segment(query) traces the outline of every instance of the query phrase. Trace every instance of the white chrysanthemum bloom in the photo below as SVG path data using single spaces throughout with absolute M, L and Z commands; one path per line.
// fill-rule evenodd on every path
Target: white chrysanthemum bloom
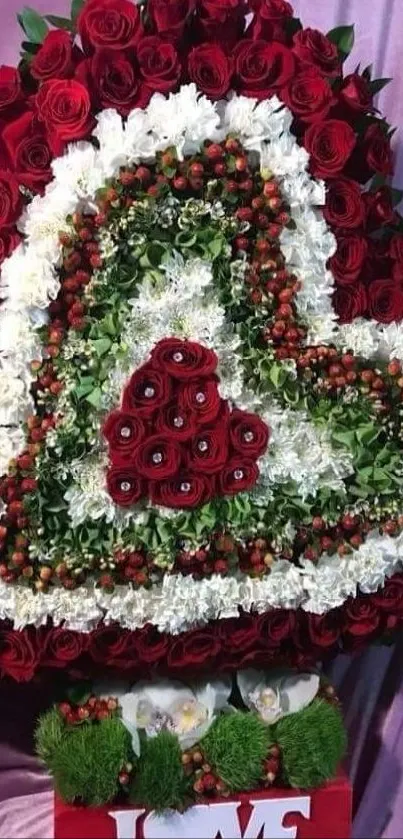
M 50 301 L 56 298 L 60 287 L 60 282 L 56 274 L 55 268 L 51 261 L 42 257 L 32 245 L 25 249 L 22 244 L 2 265 L 1 288 L 7 299 L 8 309 L 15 311 L 23 310 L 24 307 L 46 309 Z
M 219 128 L 220 119 L 215 105 L 199 92 L 193 83 L 182 87 L 177 94 L 170 94 L 168 99 L 161 94 L 155 94 L 152 98 L 147 109 L 150 127 L 155 137 L 159 151 L 171 146 L 175 146 L 179 159 L 183 159 L 183 155 L 188 155 L 198 152 L 205 139 L 215 140 L 220 137 Z
M 91 143 L 79 142 L 69 145 L 63 156 L 55 159 L 52 163 L 52 170 L 59 187 L 64 187 L 68 190 L 73 190 L 79 203 L 77 208 L 89 211 L 94 207 L 94 196 L 97 190 L 105 184 L 106 176 L 99 153 Z
M 12 359 L 14 375 L 19 375 L 22 373 L 26 376 L 31 361 L 41 357 L 42 349 L 41 343 L 34 329 L 23 313 L 16 311 L 9 311 L 5 305 L 0 311 L 0 356 Z
M 6 360 L 0 360 L 0 425 L 9 426 L 17 425 L 26 419 L 33 408 L 33 403 L 29 394 L 29 382 L 17 377 L 15 374 L 14 367 Z
M 182 750 L 190 748 L 206 734 L 214 720 L 218 711 L 227 707 L 231 688 L 230 678 L 219 680 L 214 680 L 204 685 L 186 686 L 180 682 L 171 680 L 162 680 L 155 682 L 138 682 L 130 692 L 119 698 L 122 711 L 122 721 L 130 732 L 144 730 L 149 737 L 156 736 L 161 730 L 168 730 L 177 736 Z
M 25 440 L 25 436 L 21 428 L 5 428 L 0 426 L 0 470 L 1 474 L 6 474 L 10 460 L 17 456 L 21 451 L 24 445 Z
M 113 177 L 119 167 L 124 165 L 127 160 L 127 155 L 125 149 L 125 132 L 122 118 L 115 109 L 108 109 L 101 112 L 97 115 L 97 125 L 93 132 L 94 136 L 97 137 L 100 146 L 99 155 L 104 173 L 107 178 Z
M 249 669 L 237 673 L 237 681 L 242 698 L 247 707 L 257 712 L 264 722 L 273 724 L 283 717 L 300 711 L 312 702 L 318 692 L 320 679 L 317 674 L 305 673 L 291 674 L 287 672 L 268 672 Z

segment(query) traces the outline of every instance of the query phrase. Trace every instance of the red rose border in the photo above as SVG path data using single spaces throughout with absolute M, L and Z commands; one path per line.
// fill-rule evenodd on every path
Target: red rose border
M 0 675 L 18 682 L 29 682 L 39 671 L 63 669 L 75 678 L 122 673 L 134 678 L 167 673 L 185 678 L 203 671 L 232 672 L 243 667 L 258 666 L 290 666 L 300 668 L 313 665 L 320 660 L 329 660 L 339 653 L 359 651 L 376 638 L 391 638 L 393 631 L 403 626 L 403 573 L 392 576 L 380 592 L 349 599 L 343 606 L 322 615 L 308 614 L 302 610 L 272 610 L 261 615 L 243 614 L 239 617 L 214 621 L 204 627 L 174 636 L 160 633 L 150 624 L 137 631 L 129 631 L 116 624 L 100 625 L 89 634 L 53 627 L 50 623 L 45 627 L 14 630 L 7 621 L 0 622 Z

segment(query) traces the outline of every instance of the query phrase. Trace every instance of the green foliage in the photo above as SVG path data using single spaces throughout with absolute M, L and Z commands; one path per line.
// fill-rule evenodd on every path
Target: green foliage
M 24 7 L 21 13 L 17 16 L 20 24 L 29 41 L 38 44 L 42 43 L 48 32 L 48 27 L 45 20 L 33 9 L 29 7 Z
M 344 60 L 350 53 L 354 45 L 355 36 L 354 31 L 354 25 L 347 26 L 340 26 L 333 29 L 327 33 L 327 36 L 337 47 Z
M 134 773 L 134 777 L 130 792 L 131 800 L 150 809 L 161 811 L 167 808 L 183 809 L 189 796 L 189 781 L 185 776 L 181 760 L 181 751 L 177 737 L 168 731 L 161 731 L 157 736 L 144 740 L 141 745 L 141 755 L 137 771 Z
M 250 789 L 257 785 L 262 775 L 262 762 L 267 756 L 269 748 L 273 741 L 270 729 L 258 716 L 250 713 L 235 712 L 230 714 L 224 714 L 217 718 L 201 742 L 201 747 L 208 762 L 227 786 L 231 792 Z
M 72 0 L 71 9 L 71 18 L 73 22 L 74 23 L 78 17 L 79 14 L 83 6 L 84 6 L 85 0 Z
M 57 708 L 52 708 L 40 717 L 35 733 L 35 742 L 36 752 L 40 759 L 50 768 L 53 758 L 60 746 L 65 735 L 65 726 L 61 716 Z
M 98 723 L 86 724 L 71 727 L 59 744 L 57 750 L 52 756 L 49 767 L 54 777 L 55 787 L 62 799 L 67 802 L 76 802 L 94 806 L 105 804 L 114 800 L 120 789 L 118 775 L 123 765 L 132 759 L 130 734 L 118 718 L 110 718 Z
M 291 787 L 311 788 L 316 787 L 333 777 L 346 750 L 347 740 L 341 712 L 338 708 L 321 699 L 315 699 L 312 703 L 300 712 L 284 717 L 272 727 L 273 740 L 281 747 L 284 779 Z
M 46 15 L 45 18 L 51 25 L 59 29 L 63 29 L 67 31 L 72 31 L 72 21 L 69 19 L 55 15 Z

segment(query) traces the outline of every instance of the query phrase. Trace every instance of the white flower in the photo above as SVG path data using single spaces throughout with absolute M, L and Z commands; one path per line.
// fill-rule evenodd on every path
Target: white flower
M 16 376 L 13 367 L 6 361 L 0 361 L 0 425 L 10 426 L 15 425 L 25 420 L 33 408 L 32 400 L 29 394 L 29 383 Z
M 177 681 L 163 680 L 156 682 L 140 682 L 133 686 L 131 692 L 121 696 L 119 700 L 122 710 L 122 721 L 129 731 L 145 730 L 148 737 L 156 736 L 161 730 L 167 730 L 177 735 L 182 750 L 188 749 L 205 735 L 215 718 L 217 712 L 226 707 L 231 690 L 230 679 L 223 679 L 192 687 L 188 687 Z
M 237 681 L 242 698 L 247 707 L 257 712 L 264 722 L 272 724 L 284 716 L 298 712 L 311 703 L 318 691 L 319 685 L 319 676 L 315 674 L 302 673 L 292 674 L 288 672 L 269 672 L 250 670 L 240 671 L 237 675 Z
M 0 426 L 0 474 L 3 475 L 7 473 L 8 467 L 10 460 L 16 457 L 21 451 L 25 442 L 25 436 L 21 428 L 4 428 Z
M 104 174 L 106 178 L 112 177 L 127 160 L 127 155 L 125 149 L 125 131 L 123 125 L 123 120 L 116 110 L 112 109 L 108 109 L 101 112 L 97 115 L 97 126 L 92 133 L 98 140 L 100 145 L 99 156 Z
M 38 254 L 33 245 L 25 249 L 21 244 L 8 260 L 2 264 L 2 273 L 1 286 L 5 293 L 8 303 L 8 309 L 21 312 L 24 307 L 29 308 L 36 307 L 40 309 L 46 309 L 50 301 L 56 298 L 61 284 L 56 274 L 55 268 L 51 261 Z

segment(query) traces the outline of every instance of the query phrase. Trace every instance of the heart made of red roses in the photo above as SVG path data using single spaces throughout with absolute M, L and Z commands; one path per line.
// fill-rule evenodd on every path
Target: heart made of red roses
M 155 505 L 182 509 L 196 508 L 218 496 L 231 496 L 252 489 L 259 476 L 258 460 L 266 451 L 270 434 L 268 426 L 259 416 L 232 406 L 220 396 L 217 355 L 213 350 L 193 341 L 173 337 L 160 340 L 151 351 L 149 360 L 134 372 L 124 388 L 120 406 L 108 415 L 102 429 L 109 446 L 108 491 L 117 506 L 130 507 L 142 499 L 148 499 Z

